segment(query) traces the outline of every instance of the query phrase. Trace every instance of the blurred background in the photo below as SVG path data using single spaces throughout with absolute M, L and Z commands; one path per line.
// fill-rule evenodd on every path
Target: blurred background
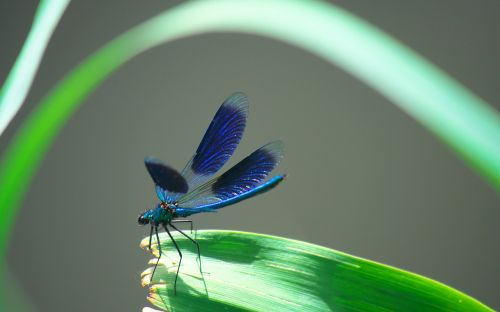
M 287 181 L 271 192 L 212 214 L 196 215 L 193 219 L 198 229 L 229 229 L 264 233 L 307 241 L 391 265 L 435 279 L 460 290 L 496 309 L 500 308 L 498 225 L 500 201 L 493 189 L 425 129 L 383 97 L 346 73 L 305 52 L 282 43 L 254 36 L 234 34 L 210 34 L 177 41 L 142 54 L 117 72 L 90 96 L 57 138 L 38 172 L 22 205 L 10 246 L 8 258 L 12 272 L 39 311 L 138 311 L 147 303 L 138 278 L 150 256 L 137 246 L 149 230 L 137 225 L 138 214 L 156 203 L 153 184 L 143 165 L 144 156 L 153 155 L 180 170 L 194 152 L 215 112 L 224 99 L 234 91 L 245 91 L 251 103 L 249 120 L 244 138 L 226 169 L 268 141 L 281 138 L 286 143 L 286 157 L 276 172 L 289 173 Z M 351 0 L 334 2 L 379 27 L 436 64 L 494 106 L 500 109 L 499 69 L 500 41 L 498 36 L 500 4 L 497 0 L 404 2 L 392 0 L 374 2 Z M 152 0 L 74 1 L 70 4 L 49 45 L 27 102 L 0 140 L 0 153 L 4 152 L 21 122 L 53 85 L 82 59 L 122 32 L 180 2 Z M 2 0 L 0 4 L 0 80 L 4 80 L 14 61 L 30 28 L 37 1 Z

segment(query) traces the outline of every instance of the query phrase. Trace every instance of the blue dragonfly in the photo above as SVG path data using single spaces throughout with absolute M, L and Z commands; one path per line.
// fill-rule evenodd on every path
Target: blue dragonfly
M 198 242 L 176 227 L 175 223 L 186 222 L 190 223 L 192 232 L 192 220 L 183 219 L 191 215 L 203 212 L 213 212 L 220 208 L 233 204 L 265 192 L 273 188 L 283 181 L 286 175 L 278 175 L 264 182 L 268 175 L 278 164 L 283 157 L 283 142 L 274 140 L 258 149 L 221 175 L 213 177 L 224 165 L 234 152 L 242 137 L 246 124 L 249 107 L 247 96 L 240 92 L 236 92 L 226 99 L 216 113 L 194 155 L 189 161 L 181 173 L 152 157 L 145 158 L 145 165 L 155 184 L 157 194 L 159 201 L 155 208 L 146 211 L 139 215 L 138 221 L 140 225 L 150 224 L 149 250 L 151 250 L 151 244 L 154 230 L 159 251 L 159 255 L 151 276 L 152 280 L 161 256 L 161 246 L 158 234 L 158 227 L 163 227 L 175 246 L 180 258 L 174 283 L 174 293 L 182 260 L 182 253 L 170 232 L 169 227 L 176 230 L 196 245 L 198 256 L 200 273 L 201 266 L 200 248 Z

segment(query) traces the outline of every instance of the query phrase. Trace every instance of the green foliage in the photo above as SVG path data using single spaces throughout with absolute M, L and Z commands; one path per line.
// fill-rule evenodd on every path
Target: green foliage
M 177 295 L 174 295 L 173 285 L 179 257 L 175 248 L 166 234 L 160 236 L 163 254 L 152 284 L 150 280 L 152 266 L 142 273 L 143 284 L 149 288 L 148 300 L 156 307 L 175 312 L 192 311 L 315 311 L 493 311 L 476 300 L 460 292 L 433 280 L 388 266 L 308 243 L 277 237 L 252 233 L 212 230 L 203 230 L 195 233 L 201 249 L 203 278 L 199 271 L 196 250 L 192 243 L 176 231 L 172 234 L 179 244 L 184 255 L 177 285 Z M 141 241 L 141 247 L 147 249 L 149 236 Z M 153 252 L 158 255 L 156 243 L 154 239 Z M 149 264 L 154 264 L 157 259 L 152 259 Z

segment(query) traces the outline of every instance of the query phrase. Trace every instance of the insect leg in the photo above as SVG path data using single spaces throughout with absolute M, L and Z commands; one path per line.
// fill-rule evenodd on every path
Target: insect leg
M 200 273 L 202 273 L 201 258 L 200 254 L 200 250 L 199 243 L 186 234 L 182 231 L 177 228 L 172 224 L 168 224 L 180 233 L 187 238 L 193 243 L 196 245 L 197 249 L 197 253 L 199 261 L 199 267 Z
M 191 220 L 172 220 L 171 223 L 190 223 L 190 232 L 192 235 L 193 229 L 193 221 Z
M 152 274 L 151 277 L 151 281 L 153 281 L 154 274 L 155 272 L 162 255 L 161 246 L 160 240 L 158 234 L 158 226 L 155 226 L 155 232 L 157 240 L 158 249 L 159 251 L 159 255 Z
M 166 224 L 163 224 L 164 228 L 171 239 L 179 254 L 180 258 L 176 275 L 174 283 L 174 294 L 176 294 L 176 285 L 179 272 L 182 260 L 182 253 L 179 248 L 178 245 L 172 236 L 168 229 Z
M 153 225 L 151 225 L 151 227 L 149 239 L 149 243 L 148 248 L 151 253 L 152 235 L 153 237 Z

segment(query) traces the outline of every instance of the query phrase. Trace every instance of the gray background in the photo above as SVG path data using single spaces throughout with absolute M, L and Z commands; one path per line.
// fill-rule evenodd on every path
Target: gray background
M 218 106 L 232 91 L 241 90 L 247 93 L 251 101 L 251 113 L 245 136 L 230 165 L 267 141 L 280 138 L 286 142 L 286 156 L 278 171 L 290 173 L 289 179 L 274 191 L 213 214 L 194 216 L 197 227 L 241 230 L 273 234 L 312 242 L 428 276 L 468 293 L 494 308 L 499 308 L 500 251 L 498 245 L 499 199 L 491 187 L 426 130 L 384 98 L 346 73 L 307 53 L 279 42 L 247 35 L 211 34 L 174 42 L 143 54 L 118 71 L 91 96 L 59 135 L 38 172 L 22 205 L 8 255 L 12 270 L 36 307 L 42 311 L 137 311 L 146 304 L 146 290 L 139 286 L 139 273 L 145 268 L 148 255 L 137 246 L 149 229 L 136 226 L 137 214 L 155 203 L 153 185 L 142 163 L 144 155 L 155 155 L 180 170 L 194 151 Z M 388 32 L 426 57 L 498 108 L 500 60 L 499 27 L 500 1 L 350 1 L 336 2 Z M 0 153 L 4 150 L 23 119 L 48 89 L 80 60 L 118 34 L 174 4 L 170 1 L 75 1 L 70 5 L 52 39 L 26 104 L 0 141 Z M 2 0 L 0 4 L 0 78 L 4 79 L 20 48 L 29 28 L 37 1 Z

